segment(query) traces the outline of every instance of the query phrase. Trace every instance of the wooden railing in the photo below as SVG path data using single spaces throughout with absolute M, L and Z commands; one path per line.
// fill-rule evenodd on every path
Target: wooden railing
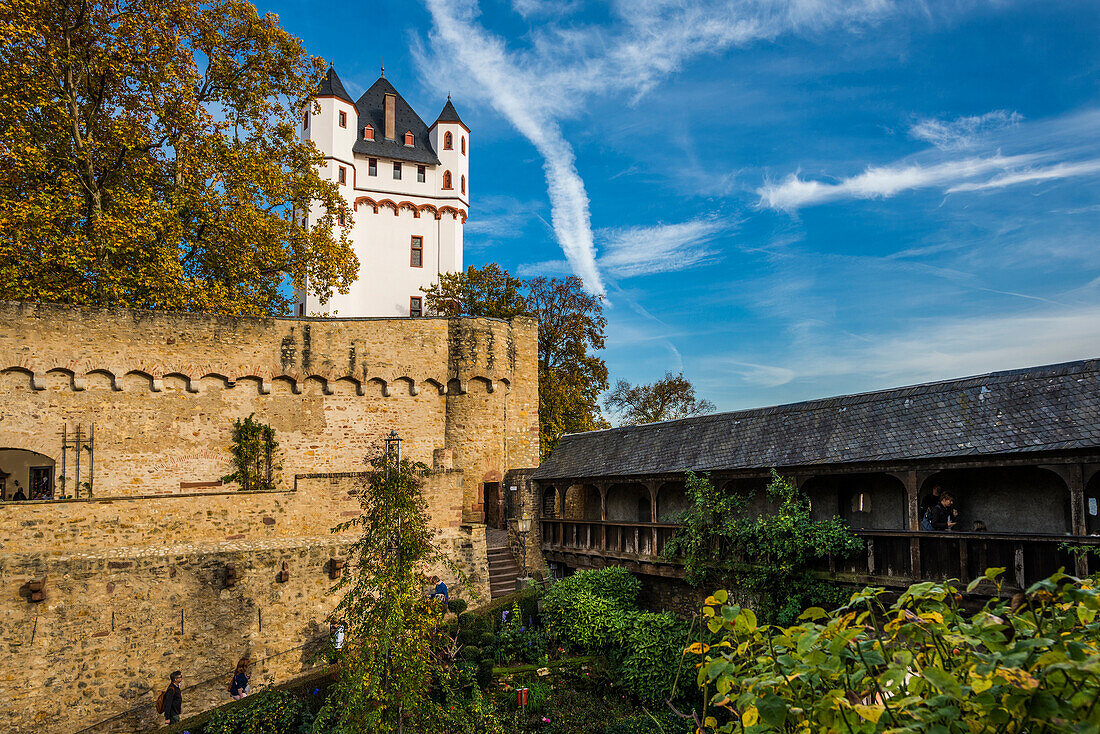
M 857 582 L 904 586 L 915 581 L 954 578 L 968 580 L 981 576 L 988 567 L 1004 567 L 1006 582 L 1017 587 L 1025 587 L 1054 573 L 1060 568 L 1071 574 L 1083 575 L 1100 570 L 1100 557 L 1076 554 L 1062 548 L 1063 544 L 1086 545 L 1100 548 L 1100 536 L 1020 535 L 985 533 L 893 531 L 889 530 L 856 530 L 856 534 L 865 540 L 865 551 L 849 558 L 824 558 L 815 569 Z M 675 560 L 664 556 L 665 547 L 678 528 L 677 524 L 608 522 L 558 519 L 540 520 L 542 549 L 549 559 L 588 556 L 675 566 Z

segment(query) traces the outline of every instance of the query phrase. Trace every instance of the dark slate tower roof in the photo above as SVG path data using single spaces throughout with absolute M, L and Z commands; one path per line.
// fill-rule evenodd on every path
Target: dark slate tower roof
M 1100 358 L 799 403 L 562 436 L 553 454 L 532 475 L 538 479 L 579 479 L 592 477 L 679 473 L 688 470 L 758 469 L 930 458 L 999 455 L 1100 448 L 1100 360 Z
M 336 97 L 351 104 L 355 104 L 354 101 L 345 89 L 337 74 L 332 66 L 330 66 L 324 78 L 315 93 L 315 97 Z
M 357 139 L 353 147 L 353 152 L 364 155 L 438 166 L 439 160 L 428 139 L 428 127 L 385 77 L 380 77 L 355 103 L 358 113 Z M 384 98 L 386 94 L 393 94 L 395 98 L 395 140 L 385 140 Z M 375 140 L 364 140 L 363 129 L 369 123 L 375 130 Z M 414 134 L 414 146 L 404 146 L 404 134 L 407 130 Z
M 433 125 L 433 128 L 436 124 L 443 123 L 455 123 L 460 125 L 469 132 L 468 127 L 463 123 L 451 101 L 449 94 L 447 102 Z

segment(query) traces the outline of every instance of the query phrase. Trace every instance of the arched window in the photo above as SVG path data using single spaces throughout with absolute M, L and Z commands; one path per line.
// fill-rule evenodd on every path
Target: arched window
M 465 176 L 463 175 L 460 179 L 460 190 L 462 194 L 466 194 L 466 187 Z
M 414 146 L 414 136 L 410 131 L 406 131 L 404 138 L 404 144 L 407 146 Z
M 454 147 L 452 146 L 453 140 L 452 133 L 448 131 L 444 135 L 444 139 L 443 150 L 450 150 Z
M 452 175 L 449 170 L 444 172 L 443 177 L 443 184 L 442 188 L 446 190 L 452 189 Z
M 464 156 L 466 153 L 466 142 L 464 136 L 460 139 L 461 148 L 461 152 Z

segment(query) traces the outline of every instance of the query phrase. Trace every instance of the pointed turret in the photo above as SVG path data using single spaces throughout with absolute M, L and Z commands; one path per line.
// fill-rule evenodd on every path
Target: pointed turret
M 454 123 L 460 125 L 469 132 L 469 128 L 463 123 L 451 101 L 449 94 L 447 102 L 433 125 L 433 126 L 442 123 Z
M 315 92 L 315 96 L 319 98 L 324 97 L 335 97 L 354 105 L 354 101 L 347 92 L 344 87 L 333 67 L 330 65 L 324 78 Z

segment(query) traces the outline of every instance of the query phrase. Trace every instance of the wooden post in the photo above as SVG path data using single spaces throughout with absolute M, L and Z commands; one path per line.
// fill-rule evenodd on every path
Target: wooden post
M 1014 578 L 1019 588 L 1026 589 L 1026 583 L 1024 559 L 1024 550 L 1022 545 L 1016 544 L 1014 554 Z
M 907 517 L 910 531 L 916 533 L 920 531 L 919 500 L 920 479 L 915 469 L 906 472 L 905 484 L 907 499 Z M 912 537 L 910 541 L 910 578 L 918 579 L 922 578 L 920 537 Z
M 875 575 L 875 571 L 874 538 L 869 538 L 866 540 L 867 558 L 867 567 L 868 575 L 872 576 Z
M 959 537 L 959 561 L 960 565 L 959 574 L 959 578 L 964 584 L 972 580 L 968 577 L 969 571 L 968 551 L 969 539 Z M 984 569 L 980 569 L 979 572 L 984 572 Z

